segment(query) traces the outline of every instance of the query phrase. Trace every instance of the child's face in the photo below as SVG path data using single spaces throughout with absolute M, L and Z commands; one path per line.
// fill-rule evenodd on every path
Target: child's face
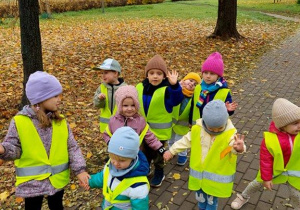
M 156 86 L 160 84 L 164 78 L 164 75 L 163 71 L 162 71 L 158 69 L 152 69 L 148 71 L 147 78 L 149 79 L 149 83 L 153 85 L 154 86 Z
M 106 70 L 101 70 L 102 83 L 103 82 L 104 82 L 108 84 L 118 84 L 118 72 L 114 71 Z
M 118 159 L 110 158 L 111 162 L 116 169 L 120 170 L 125 169 L 129 167 L 131 162 L 132 162 L 132 159 L 127 158 L 125 159 L 120 160 Z
M 132 98 L 126 98 L 123 100 L 122 107 L 122 112 L 121 110 L 122 115 L 124 115 L 126 117 L 131 117 L 135 114 L 136 114 L 137 111 L 133 100 Z
M 300 131 L 300 120 L 294 122 L 290 124 L 289 124 L 286 126 L 281 129 L 287 133 L 291 134 L 292 135 L 297 135 Z
M 217 81 L 218 77 L 219 77 L 218 75 L 214 73 L 209 71 L 206 71 L 202 73 L 202 77 L 205 82 L 205 83 L 210 84 L 211 84 Z
M 187 79 L 181 82 L 181 86 L 185 88 L 190 91 L 194 91 L 196 85 L 198 84 L 197 81 L 196 81 L 193 79 Z
M 54 112 L 57 111 L 61 101 L 61 97 L 62 96 L 59 95 L 55 96 L 42 102 L 40 105 L 40 109 L 45 112 L 48 111 Z
M 221 132 L 225 130 L 225 126 L 223 126 L 216 128 L 208 127 L 207 125 L 207 129 L 212 132 L 216 133 Z

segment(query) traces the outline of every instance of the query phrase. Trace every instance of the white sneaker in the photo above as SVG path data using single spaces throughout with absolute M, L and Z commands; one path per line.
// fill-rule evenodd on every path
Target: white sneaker
M 239 209 L 245 204 L 248 202 L 250 198 L 245 199 L 241 194 L 237 194 L 237 198 L 236 199 L 232 201 L 231 206 L 232 209 Z

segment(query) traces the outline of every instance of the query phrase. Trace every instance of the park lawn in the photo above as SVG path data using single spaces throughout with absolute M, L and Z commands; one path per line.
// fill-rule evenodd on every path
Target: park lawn
M 223 41 L 205 38 L 214 30 L 217 14 L 217 6 L 204 4 L 202 0 L 192 1 L 198 5 L 192 5 L 187 2 L 166 2 L 161 4 L 106 8 L 104 15 L 99 8 L 86 11 L 53 14 L 53 19 L 41 19 L 40 25 L 42 40 L 44 70 L 53 74 L 58 77 L 64 87 L 62 113 L 66 116 L 70 125 L 87 161 L 89 173 L 95 173 L 103 167 L 105 156 L 106 146 L 100 139 L 98 129 L 98 110 L 93 108 L 92 101 L 94 92 L 100 83 L 100 72 L 91 69 L 96 65 L 100 64 L 105 58 L 112 57 L 118 60 L 122 67 L 122 75 L 127 83 L 135 85 L 144 79 L 144 68 L 148 60 L 157 53 L 164 57 L 170 70 L 178 70 L 180 79 L 190 71 L 200 72 L 202 63 L 211 52 L 218 51 L 223 55 L 225 67 L 225 77 L 236 95 L 244 90 L 236 90 L 234 86 L 243 80 L 250 80 L 255 77 L 257 59 L 265 52 L 278 44 L 281 40 L 295 32 L 299 24 L 273 18 L 251 10 L 238 10 L 237 29 L 245 38 L 237 42 L 233 40 Z M 20 30 L 18 24 L 13 27 L 0 27 L 0 81 L 0 104 L 0 139 L 4 139 L 11 117 L 16 113 L 22 90 L 22 62 L 20 48 Z M 79 189 L 76 179 L 72 179 L 71 184 L 66 187 L 65 207 L 80 206 L 86 209 L 91 209 L 100 203 L 99 191 L 85 192 Z M 15 209 L 24 204 L 15 198 L 13 188 L 14 175 L 13 162 L 6 162 L 4 166 L 0 166 L 0 193 L 7 191 L 9 195 L 0 207 L 6 209 L 10 208 Z

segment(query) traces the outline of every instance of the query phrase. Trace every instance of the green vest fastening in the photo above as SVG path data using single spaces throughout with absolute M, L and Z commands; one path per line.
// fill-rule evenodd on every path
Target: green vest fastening
M 199 99 L 201 91 L 201 84 L 198 84 L 195 88 L 193 98 L 193 115 L 192 122 L 194 126 L 196 124 L 196 120 L 201 118 L 200 114 L 200 110 L 199 109 L 196 105 Z M 230 89 L 226 88 L 222 88 L 220 89 L 219 89 L 215 96 L 213 100 L 219 99 L 225 102 L 225 101 L 227 97 L 230 92 Z
M 173 115 L 173 131 L 177 134 L 182 135 L 182 136 L 188 133 L 189 129 L 189 116 L 191 105 L 191 98 L 188 103 L 182 113 L 179 116 L 180 108 L 181 104 L 180 104 L 173 108 L 172 117 Z
M 300 161 L 299 157 L 300 145 L 300 134 L 299 134 L 295 137 L 293 149 L 291 156 L 288 163 L 287 164 L 285 168 L 284 165 L 284 160 L 282 151 L 277 135 L 273 133 L 269 132 L 264 132 L 264 135 L 266 146 L 268 150 L 273 157 L 274 158 L 273 167 L 273 177 L 272 182 L 275 184 L 279 184 L 288 182 L 291 185 L 297 189 L 300 190 Z M 257 181 L 262 182 L 260 170 L 259 171 L 257 177 Z
M 222 159 L 220 159 L 220 155 L 223 150 L 228 147 L 232 136 L 235 134 L 236 130 L 234 128 L 224 132 L 221 134 L 216 136 L 215 140 L 203 162 L 202 163 L 201 155 L 202 151 L 200 135 L 201 133 L 201 127 L 198 125 L 193 125 L 191 132 L 191 146 L 190 169 L 189 181 L 188 185 L 189 189 L 196 191 L 202 189 L 206 193 L 213 196 L 218 197 L 230 197 L 232 192 L 233 184 L 236 168 L 237 155 L 230 153 Z
M 172 130 L 172 113 L 168 113 L 168 112 L 165 107 L 165 92 L 167 87 L 162 87 L 157 89 L 154 93 L 151 100 L 148 111 L 147 116 L 146 115 L 144 110 L 143 99 L 143 90 L 144 88 L 141 82 L 136 86 L 138 93 L 140 105 L 140 111 L 141 113 L 145 118 L 150 127 L 150 129 L 155 135 L 159 140 L 168 140 L 171 138 Z
M 100 84 L 101 93 L 105 94 L 106 100 L 105 106 L 104 108 L 100 108 L 100 117 L 99 115 L 100 121 L 99 125 L 100 127 L 100 131 L 102 134 L 105 130 L 109 122 L 109 120 L 112 115 L 112 114 L 109 108 L 108 99 L 108 91 L 106 86 L 102 84 Z M 115 114 L 117 109 L 116 105 L 115 104 L 113 111 L 113 115 Z
M 125 209 L 121 207 L 124 206 L 131 206 L 130 202 L 129 198 L 128 200 L 117 200 L 116 198 L 124 191 L 131 186 L 137 183 L 145 183 L 148 185 L 148 189 L 150 189 L 149 181 L 148 180 L 146 176 L 142 176 L 129 178 L 124 178 L 114 190 L 112 191 L 108 186 L 109 169 L 108 164 L 107 164 L 104 169 L 103 184 L 103 193 L 105 200 L 111 204 L 111 205 L 105 208 L 105 210 L 111 209 L 114 206 L 118 207 L 121 209 Z M 127 209 L 131 209 L 131 207 L 130 208 Z
M 69 167 L 68 144 L 67 145 L 68 135 L 68 130 L 65 118 L 60 122 L 52 121 L 52 139 L 50 153 L 48 158 L 48 156 L 42 141 L 34 125 L 29 117 L 21 115 L 14 116 L 14 118 L 21 144 L 22 151 L 20 159 L 15 160 L 16 172 L 16 186 L 28 181 L 33 180 L 43 180 L 48 178 L 53 186 L 57 189 L 63 188 L 65 186 L 69 183 L 69 178 L 70 174 Z

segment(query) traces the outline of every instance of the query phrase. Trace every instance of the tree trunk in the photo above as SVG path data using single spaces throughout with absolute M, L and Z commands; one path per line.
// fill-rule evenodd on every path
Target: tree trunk
M 23 64 L 23 76 L 24 74 L 23 83 L 23 94 L 21 103 L 20 108 L 29 103 L 25 93 L 25 87 L 30 74 L 36 71 L 43 71 L 42 52 L 41 38 L 39 24 L 39 5 L 38 0 L 19 0 L 20 29 L 21 31 L 21 49 Z
M 218 11 L 218 17 L 216 25 L 214 32 L 209 37 L 216 38 L 218 37 L 223 40 L 227 40 L 231 38 L 239 39 L 242 38 L 242 37 L 237 30 L 236 26 L 237 14 L 237 0 L 219 0 Z

